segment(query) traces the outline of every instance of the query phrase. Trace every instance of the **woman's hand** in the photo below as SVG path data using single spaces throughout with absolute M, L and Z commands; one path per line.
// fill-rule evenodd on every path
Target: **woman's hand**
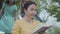
M 50 27 L 43 27 L 36 31 L 34 34 L 36 33 L 39 34 L 44 34 L 45 31 L 51 27 L 53 26 L 48 26 Z

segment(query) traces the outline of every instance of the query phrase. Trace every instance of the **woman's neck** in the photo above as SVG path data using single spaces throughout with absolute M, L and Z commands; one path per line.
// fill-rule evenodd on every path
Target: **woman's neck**
M 33 21 L 32 18 L 29 17 L 25 15 L 23 19 L 27 22 L 30 23 L 34 22 Z

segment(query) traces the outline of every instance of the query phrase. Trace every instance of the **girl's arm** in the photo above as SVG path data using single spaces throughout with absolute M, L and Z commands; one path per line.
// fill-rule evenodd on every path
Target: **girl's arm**
M 16 10 L 14 13 L 14 20 L 16 20 Z

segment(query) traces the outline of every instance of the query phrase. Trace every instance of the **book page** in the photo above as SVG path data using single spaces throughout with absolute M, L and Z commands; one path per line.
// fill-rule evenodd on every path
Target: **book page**
M 42 29 L 44 26 L 46 30 L 50 28 L 52 25 L 53 27 L 53 24 L 47 23 L 42 23 L 38 24 L 36 28 L 35 28 L 33 32 L 32 30 L 32 34 L 37 31 L 39 30 L 42 31 Z

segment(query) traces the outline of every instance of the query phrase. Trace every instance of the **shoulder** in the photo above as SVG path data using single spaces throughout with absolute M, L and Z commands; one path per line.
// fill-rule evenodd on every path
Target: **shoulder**
M 19 27 L 20 29 L 21 24 L 21 20 L 16 20 L 14 23 L 13 29 L 14 28 Z
M 13 5 L 14 10 L 17 10 L 17 6 L 15 5 Z
M 16 20 L 15 23 L 17 24 L 21 24 L 23 21 L 21 18 L 20 20 Z
M 17 23 L 22 21 L 22 19 L 14 21 L 17 22 Z
M 13 4 L 14 8 L 18 8 L 16 7 L 18 6 L 14 5 Z

